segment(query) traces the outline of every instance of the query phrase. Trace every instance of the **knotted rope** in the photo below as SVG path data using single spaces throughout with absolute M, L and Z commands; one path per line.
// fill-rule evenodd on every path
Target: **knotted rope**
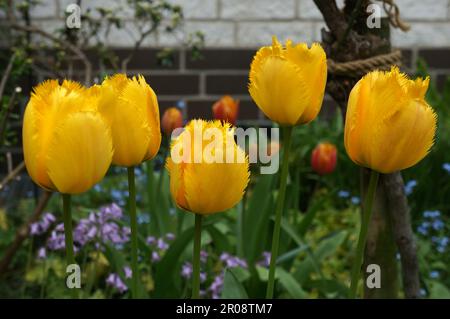
M 349 76 L 360 77 L 365 74 L 376 69 L 381 70 L 389 70 L 392 65 L 396 65 L 400 66 L 402 62 L 402 54 L 400 50 L 397 50 L 390 53 L 386 54 L 379 55 L 365 59 L 351 61 L 349 62 L 338 63 L 328 58 L 328 72 L 337 75 L 344 75 Z
M 377 0 L 383 2 L 383 6 L 384 10 L 385 11 L 389 18 L 390 23 L 393 27 L 398 28 L 405 32 L 410 30 L 410 25 L 409 25 L 403 21 L 400 17 L 400 12 L 398 7 L 394 2 L 394 0 Z

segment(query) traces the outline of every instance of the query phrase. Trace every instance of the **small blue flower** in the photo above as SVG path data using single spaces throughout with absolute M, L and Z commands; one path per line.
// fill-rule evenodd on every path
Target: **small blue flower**
M 432 271 L 429 273 L 429 277 L 433 279 L 434 279 L 438 278 L 440 274 L 439 273 L 438 271 Z
M 417 230 L 420 234 L 424 235 L 424 236 L 428 234 L 428 228 L 423 226 L 424 225 L 420 225 L 417 229 Z
M 338 192 L 338 197 L 343 198 L 347 198 L 351 195 L 350 194 L 349 192 L 345 190 L 342 190 Z
M 184 109 L 186 106 L 186 102 L 183 100 L 179 100 L 177 103 L 177 107 L 181 109 Z
M 440 211 L 436 210 L 432 211 L 424 211 L 423 216 L 426 218 L 431 218 L 431 219 L 440 217 Z
M 443 220 L 438 219 L 433 221 L 432 226 L 434 230 L 438 231 L 444 228 L 445 224 L 441 221 Z
M 360 198 L 357 196 L 352 196 L 351 199 L 352 204 L 357 205 L 361 204 L 360 203 Z
M 413 191 L 414 189 L 417 185 L 417 181 L 415 180 L 411 180 L 407 182 L 405 186 L 405 191 L 406 195 L 410 195 Z
M 450 172 L 450 163 L 444 163 L 442 166 L 442 168 L 448 172 L 449 174 Z

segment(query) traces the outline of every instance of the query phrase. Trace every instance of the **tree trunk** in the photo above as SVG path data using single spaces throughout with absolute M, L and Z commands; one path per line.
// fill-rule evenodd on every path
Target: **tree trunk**
M 397 245 L 401 258 L 404 290 L 406 298 L 418 298 L 420 289 L 417 256 L 410 220 L 409 210 L 404 190 L 404 184 L 400 173 L 394 173 L 380 176 L 374 207 L 373 216 L 369 226 L 368 239 L 365 252 L 364 271 L 367 264 L 378 264 L 381 269 L 381 289 L 370 289 L 366 287 L 364 295 L 367 298 L 393 298 L 397 297 L 398 276 L 395 244 Z M 338 62 L 346 62 L 368 58 L 391 51 L 389 25 L 388 19 L 383 19 L 381 28 L 369 29 L 366 23 L 368 15 L 366 8 L 371 2 L 367 0 L 346 0 L 344 9 L 340 10 L 337 6 L 335 0 L 313 0 L 322 14 L 329 30 L 322 29 L 322 42 L 328 58 Z M 344 76 L 340 75 L 328 74 L 327 91 L 337 103 L 345 116 L 346 107 L 350 91 L 359 79 L 349 75 Z M 364 197 L 368 184 L 367 172 L 363 171 L 361 181 L 362 197 Z

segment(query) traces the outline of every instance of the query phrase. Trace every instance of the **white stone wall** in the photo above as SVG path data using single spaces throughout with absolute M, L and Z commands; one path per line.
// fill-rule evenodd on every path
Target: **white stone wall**
M 187 32 L 199 30 L 206 34 L 206 47 L 231 47 L 252 48 L 269 43 L 272 35 L 277 35 L 282 41 L 290 37 L 295 41 L 302 41 L 311 42 L 320 40 L 320 31 L 324 26 L 320 13 L 315 6 L 312 0 L 168 0 L 184 7 L 186 21 L 184 30 Z M 412 28 L 407 34 L 393 28 L 392 39 L 394 46 L 401 47 L 450 47 L 450 0 L 396 0 L 401 12 L 402 18 L 411 24 Z M 42 4 L 31 13 L 34 18 L 51 30 L 60 26 L 63 21 L 63 13 L 66 6 L 75 0 L 41 0 Z M 113 29 L 107 43 L 116 46 L 126 46 L 133 42 L 131 38 L 135 34 L 131 20 L 126 24 L 131 33 Z M 171 46 L 176 44 L 183 33 L 179 33 L 174 36 L 159 34 L 145 42 L 145 46 Z M 82 10 L 95 7 L 112 7 L 125 4 L 127 0 L 83 0 L 82 5 Z M 127 19 L 131 19 L 130 12 L 122 9 L 123 16 Z M 339 0 L 340 6 L 343 1 Z

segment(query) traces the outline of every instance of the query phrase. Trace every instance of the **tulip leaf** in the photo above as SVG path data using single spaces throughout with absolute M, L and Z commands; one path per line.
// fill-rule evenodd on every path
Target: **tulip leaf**
M 259 258 L 264 250 L 267 238 L 270 234 L 269 225 L 270 216 L 273 211 L 272 198 L 271 193 L 273 178 L 274 175 L 261 175 L 258 180 L 252 193 L 248 200 L 248 207 L 245 213 L 242 226 L 243 227 L 242 236 L 244 252 L 246 258 L 249 263 L 254 263 L 255 260 Z
M 210 226 L 205 227 L 208 232 L 210 235 L 214 243 L 214 245 L 217 250 L 217 252 L 224 252 L 231 251 L 231 246 L 228 239 L 218 228 L 218 227 L 214 225 L 210 225 Z
M 234 272 L 236 270 L 232 269 L 229 268 L 225 270 L 224 281 L 221 297 L 223 299 L 248 299 L 248 296 L 246 290 L 238 279 Z
M 276 277 L 281 285 L 289 294 L 292 298 L 297 299 L 302 299 L 307 297 L 307 293 L 303 290 L 301 286 L 292 275 L 292 274 L 280 267 L 277 267 L 276 272 Z
M 326 258 L 334 254 L 338 248 L 344 241 L 347 236 L 347 232 L 343 231 L 335 233 L 331 236 L 324 239 L 319 243 L 312 256 L 310 255 L 303 261 L 298 265 L 298 269 L 295 276 L 300 283 L 304 283 L 308 277 L 310 273 L 315 270 L 319 272 L 321 270 L 317 268 L 317 264 L 321 262 Z
M 323 204 L 323 201 L 318 200 L 320 201 L 317 201 L 309 208 L 304 216 L 300 222 L 297 233 L 298 233 L 299 237 L 303 238 L 313 221 L 318 211 L 322 208 Z
M 171 245 L 160 262 L 156 264 L 155 271 L 155 297 L 162 298 L 174 298 L 179 297 L 179 292 L 176 285 L 176 279 L 180 279 L 177 271 L 181 257 L 183 252 L 191 241 L 194 233 L 194 228 L 190 227 L 180 234 Z

